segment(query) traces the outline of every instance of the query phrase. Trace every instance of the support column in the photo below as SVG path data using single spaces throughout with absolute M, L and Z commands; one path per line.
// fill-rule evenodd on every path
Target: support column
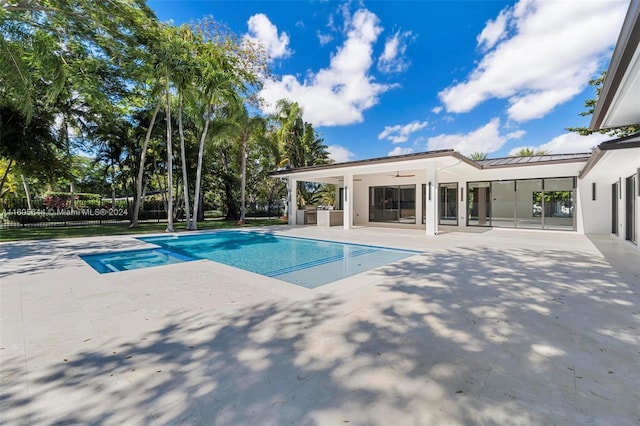
M 353 211 L 353 174 L 345 174 L 344 177 L 343 205 L 343 229 L 352 229 Z
M 289 176 L 287 186 L 287 205 L 288 225 L 296 225 L 297 207 L 297 180 L 290 177 Z
M 426 169 L 426 235 L 433 236 L 437 234 L 438 228 L 438 185 L 435 165 Z

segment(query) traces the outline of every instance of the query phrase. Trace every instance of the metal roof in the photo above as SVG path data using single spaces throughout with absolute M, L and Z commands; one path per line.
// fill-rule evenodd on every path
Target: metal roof
M 521 165 L 533 165 L 541 163 L 554 162 L 569 162 L 586 161 L 591 155 L 591 153 L 572 153 L 568 154 L 535 155 L 531 156 L 515 156 L 475 161 L 483 168 L 500 167 L 509 167 Z

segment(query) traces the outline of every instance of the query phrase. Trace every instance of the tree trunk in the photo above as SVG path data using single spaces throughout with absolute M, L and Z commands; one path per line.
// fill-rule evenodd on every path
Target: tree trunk
M 205 121 L 205 125 L 200 139 L 199 148 L 197 169 L 195 190 L 194 197 L 194 215 L 196 211 L 197 212 L 200 205 L 200 190 L 201 184 L 202 168 L 204 149 L 204 144 L 207 134 L 210 122 L 211 111 L 212 109 L 210 103 L 207 108 L 207 115 Z M 198 216 L 197 214 L 192 223 L 192 230 L 197 230 L 197 220 Z
M 73 212 L 75 209 L 75 185 L 73 181 L 73 177 L 71 178 L 70 187 L 70 203 L 71 211 Z
M 32 205 L 30 193 L 28 184 L 23 173 L 20 174 L 27 201 L 27 205 L 29 210 L 32 210 Z
M 131 223 L 129 228 L 134 228 L 138 227 L 138 217 L 141 203 L 142 195 L 144 168 L 146 153 L 149 141 L 150 140 L 154 124 L 161 105 L 161 98 L 160 98 L 155 109 L 144 140 L 140 160 L 140 165 L 138 173 L 138 177 L 136 183 L 136 196 L 134 202 L 133 213 L 131 217 Z
M 67 158 L 69 162 L 68 166 L 71 173 L 70 176 L 70 182 L 69 186 L 70 196 L 70 206 L 72 213 L 75 209 L 75 189 L 73 171 L 73 159 L 71 155 L 71 150 L 69 136 L 68 126 L 65 115 L 62 116 L 61 131 L 62 137 L 64 138 L 66 149 Z
M 248 133 L 247 129 L 244 129 L 241 134 L 241 196 L 240 215 L 239 224 L 244 224 L 245 222 L 246 207 L 245 204 L 246 172 L 246 152 Z
M 167 223 L 166 232 L 174 232 L 173 221 L 173 166 L 172 143 L 171 111 L 170 103 L 171 101 L 169 86 L 167 81 L 166 94 L 166 122 L 167 144 L 167 180 L 168 178 L 167 187 Z
M 182 97 L 180 93 L 178 108 L 179 108 L 178 115 L 179 134 L 180 138 L 181 152 L 182 174 L 183 186 L 186 229 L 189 230 L 191 229 L 191 225 L 190 208 L 189 202 L 188 181 L 188 177 L 186 161 L 185 148 L 183 127 L 182 116 Z
M 10 170 L 12 166 L 13 160 L 14 159 L 9 159 L 9 161 L 6 168 L 1 180 L 0 181 L 0 192 L 2 191 L 2 187 L 3 188 Z
M 111 159 L 112 178 L 111 187 L 112 190 L 111 199 L 112 202 L 111 207 L 113 210 L 115 207 L 115 165 L 113 159 Z

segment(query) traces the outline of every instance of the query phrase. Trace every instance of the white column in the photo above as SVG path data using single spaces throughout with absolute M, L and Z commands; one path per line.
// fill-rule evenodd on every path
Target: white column
M 457 196 L 458 202 L 458 227 L 466 227 L 468 210 L 467 207 L 467 189 L 466 182 L 458 181 L 458 192 Z
M 287 198 L 288 220 L 289 225 L 296 225 L 297 207 L 297 180 L 290 177 L 288 179 Z
M 426 169 L 426 235 L 431 236 L 436 235 L 438 230 L 438 208 L 437 210 L 438 202 L 438 190 L 437 192 L 438 185 L 435 165 Z
M 353 174 L 345 174 L 344 177 L 343 205 L 343 229 L 352 229 L 353 211 Z

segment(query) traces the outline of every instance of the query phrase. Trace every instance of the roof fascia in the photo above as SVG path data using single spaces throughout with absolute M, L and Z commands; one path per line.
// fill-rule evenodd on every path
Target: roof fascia
M 305 174 L 308 172 L 319 172 L 327 170 L 332 170 L 345 169 L 372 165 L 413 162 L 418 160 L 429 159 L 433 159 L 445 157 L 452 157 L 465 163 L 477 169 L 482 169 L 479 165 L 456 151 L 450 150 L 444 150 L 442 151 L 435 151 L 418 154 L 411 154 L 404 156 L 385 157 L 347 162 L 323 165 L 311 166 L 271 172 L 270 175 L 276 177 L 285 177 L 300 174 Z
M 586 163 L 584 168 L 580 172 L 578 176 L 581 179 L 583 179 L 604 155 L 604 151 L 599 147 L 602 145 L 598 145 L 594 150 L 591 156 Z
M 627 70 L 628 70 L 636 49 L 640 43 L 640 0 L 631 0 L 619 37 L 614 50 L 601 92 L 596 102 L 596 106 L 589 127 L 590 129 L 595 131 L 600 130 L 604 120 L 619 89 Z
M 509 168 L 539 166 L 560 164 L 569 163 L 584 162 L 589 160 L 582 158 L 573 158 L 571 159 L 555 160 L 535 162 L 514 163 L 510 164 L 494 165 L 484 165 L 481 167 L 483 170 L 503 168 Z

